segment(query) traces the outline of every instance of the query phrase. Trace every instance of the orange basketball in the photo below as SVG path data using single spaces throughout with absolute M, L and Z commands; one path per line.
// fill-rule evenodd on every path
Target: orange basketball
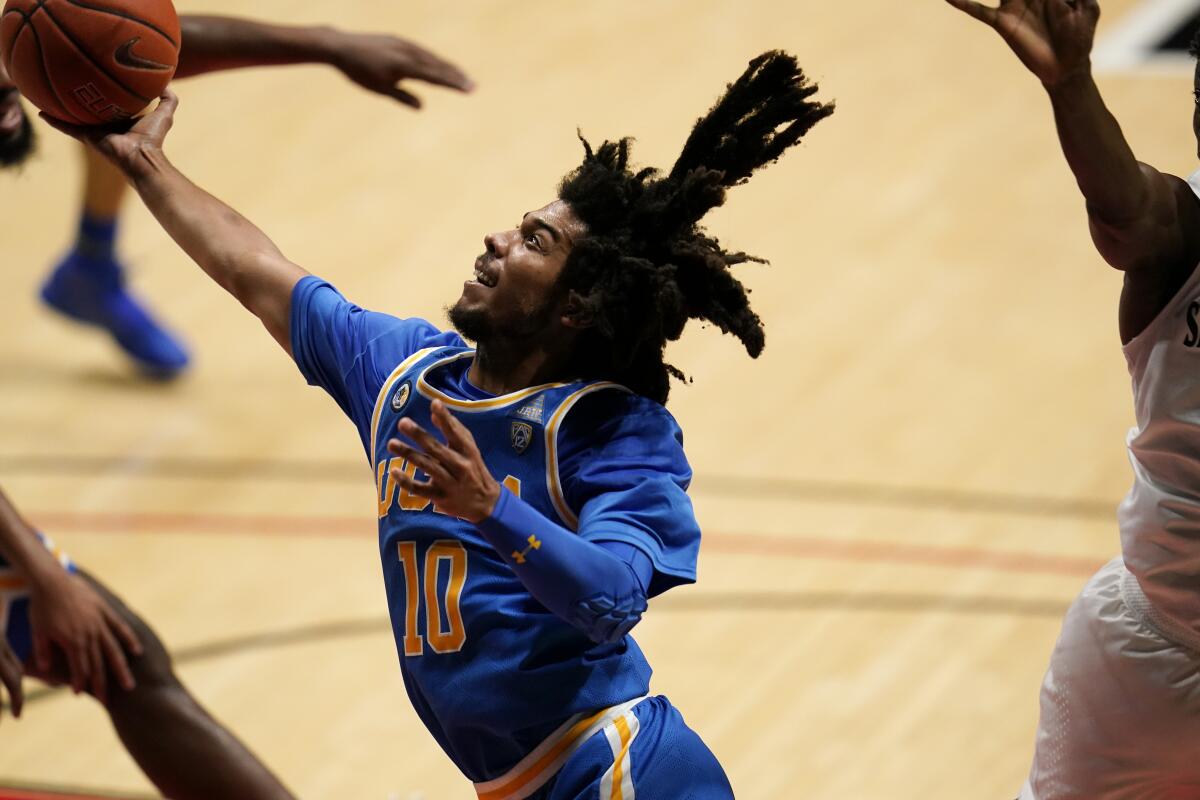
M 176 72 L 181 39 L 179 20 L 171 0 L 7 0 L 0 16 L 0 57 L 21 94 L 46 113 L 67 122 L 86 125 L 100 124 L 136 115 L 158 97 Z

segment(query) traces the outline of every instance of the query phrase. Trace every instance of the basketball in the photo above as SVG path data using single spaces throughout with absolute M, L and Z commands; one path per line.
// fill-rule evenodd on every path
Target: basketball
M 21 94 L 46 113 L 67 122 L 85 125 L 101 124 L 137 115 L 157 98 L 173 77 L 178 61 L 181 37 L 178 17 L 171 0 L 7 0 L 0 18 L 0 57 Z

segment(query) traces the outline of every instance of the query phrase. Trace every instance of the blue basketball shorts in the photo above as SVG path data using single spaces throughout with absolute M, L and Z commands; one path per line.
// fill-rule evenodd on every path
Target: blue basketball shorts
M 718 760 L 665 696 L 634 699 L 590 715 L 573 717 L 504 776 L 475 786 L 479 800 L 705 800 L 733 800 L 732 788 Z

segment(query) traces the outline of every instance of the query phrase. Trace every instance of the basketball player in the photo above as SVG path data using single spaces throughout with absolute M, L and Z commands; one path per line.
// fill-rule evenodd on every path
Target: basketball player
M 966 0 L 948 1 L 996 30 L 1047 90 L 1065 156 L 1085 198 L 1092 238 L 1102 258 L 1125 274 L 1119 309 L 1119 331 L 1132 378 L 1137 424 L 1127 439 L 1135 484 L 1119 510 L 1123 558 L 1114 559 L 1092 578 L 1068 612 L 1041 691 L 1041 714 L 1032 768 L 1021 797 L 1039 800 L 1200 797 L 1200 602 L 1200 270 L 1200 180 L 1187 181 L 1138 162 L 1101 97 L 1090 71 L 1090 53 L 1100 10 L 1095 0 L 1005 0 L 998 9 Z M 1194 127 L 1200 138 L 1200 77 L 1197 73 Z
M 103 704 L 126 749 L 164 796 L 178 800 L 224 798 L 263 800 L 292 797 L 273 774 L 196 702 L 174 673 L 169 656 L 154 632 L 98 581 L 77 568 L 48 541 L 39 537 L 0 491 L 0 634 L 0 683 L 7 689 L 13 714 L 19 718 L 23 706 L 22 675 L 30 675 L 52 684 L 68 682 L 75 692 L 87 691 Z
M 703 319 L 736 336 L 753 357 L 764 347 L 763 327 L 730 267 L 753 258 L 725 250 L 698 225 L 708 211 L 723 204 L 726 191 L 775 159 L 834 109 L 820 103 L 792 57 L 775 52 L 761 55 L 697 124 L 669 174 L 630 168 L 628 139 L 585 148 L 584 163 L 564 178 L 555 201 L 521 217 L 517 227 L 490 234 L 449 317 L 458 332 L 440 331 L 428 322 L 365 311 L 284 257 L 262 232 L 179 174 L 160 148 L 178 102 L 172 94 L 127 134 L 106 136 L 54 122 L 58 128 L 90 140 L 123 170 L 165 229 L 206 272 L 260 319 L 310 382 L 324 388 L 356 425 L 377 482 L 380 551 L 395 639 L 409 696 L 431 733 L 484 798 L 730 798 L 733 794 L 720 764 L 665 697 L 648 695 L 650 668 L 630 633 L 655 595 L 694 580 L 700 533 L 686 491 L 691 476 L 678 425 L 664 407 L 675 368 L 663 361 L 664 349 L 692 319 Z
M 402 80 L 416 79 L 466 92 L 473 86 L 461 70 L 410 41 L 387 35 L 350 33 L 325 27 L 315 28 L 289 27 L 224 17 L 184 15 L 180 18 L 183 41 L 176 78 L 241 67 L 304 63 L 332 64 L 358 85 L 417 109 L 421 100 L 398 84 Z M 115 252 L 118 212 L 127 187 L 123 176 L 104 160 L 85 151 L 86 172 L 81 215 L 76 242 L 46 281 L 40 294 L 49 308 L 67 317 L 106 330 L 143 373 L 158 378 L 170 378 L 186 367 L 189 356 L 181 343 L 162 327 L 126 289 L 124 270 Z M 0 62 L 0 167 L 20 164 L 34 148 L 34 132 L 4 66 Z

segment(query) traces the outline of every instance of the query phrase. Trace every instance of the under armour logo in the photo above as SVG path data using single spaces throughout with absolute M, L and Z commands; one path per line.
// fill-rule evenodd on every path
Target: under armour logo
M 536 536 L 530 535 L 527 540 L 530 545 L 523 551 L 518 551 L 514 550 L 511 555 L 517 564 L 523 564 L 527 561 L 526 556 L 533 550 L 540 549 L 542 543 Z

